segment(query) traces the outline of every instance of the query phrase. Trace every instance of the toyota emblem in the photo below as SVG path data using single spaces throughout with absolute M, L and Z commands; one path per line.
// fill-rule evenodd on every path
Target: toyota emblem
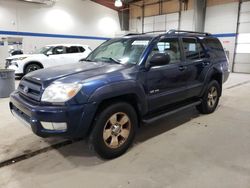
M 26 95 L 29 91 L 29 89 L 26 85 L 23 90 L 25 94 L 26 92 Z

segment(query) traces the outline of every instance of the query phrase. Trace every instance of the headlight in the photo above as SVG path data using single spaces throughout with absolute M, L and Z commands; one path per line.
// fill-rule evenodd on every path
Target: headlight
M 18 67 L 18 63 L 16 62 L 11 62 L 10 65 L 14 65 L 14 66 Z
M 44 102 L 49 102 L 58 103 L 65 102 L 69 100 L 75 96 L 79 91 L 82 87 L 82 84 L 76 83 L 53 83 L 53 84 L 46 88 L 42 96 L 42 99 L 40 99 Z
M 16 58 L 12 59 L 12 61 L 23 60 L 27 58 L 28 57 L 18 57 L 20 58 Z

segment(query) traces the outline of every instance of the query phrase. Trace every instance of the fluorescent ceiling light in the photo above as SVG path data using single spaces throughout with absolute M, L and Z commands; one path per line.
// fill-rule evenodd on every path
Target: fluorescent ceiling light
M 115 7 L 122 7 L 122 5 L 123 5 L 121 0 L 115 0 Z
M 32 3 L 43 4 L 52 5 L 57 1 L 55 0 L 20 0 L 18 1 L 23 1 Z

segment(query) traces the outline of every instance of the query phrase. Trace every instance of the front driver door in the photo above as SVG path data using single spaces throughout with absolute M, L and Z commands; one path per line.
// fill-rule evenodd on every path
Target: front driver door
M 166 65 L 160 66 L 151 67 L 149 71 L 146 74 L 146 90 L 148 98 L 149 111 L 153 111 L 158 109 L 164 106 L 178 102 L 183 100 L 187 98 L 186 91 L 186 83 L 187 77 L 186 70 L 186 66 L 181 54 L 180 42 L 178 38 L 161 38 L 155 46 L 152 51 L 148 57 L 147 63 L 149 63 L 152 56 L 156 53 L 168 53 L 170 56 L 170 63 Z

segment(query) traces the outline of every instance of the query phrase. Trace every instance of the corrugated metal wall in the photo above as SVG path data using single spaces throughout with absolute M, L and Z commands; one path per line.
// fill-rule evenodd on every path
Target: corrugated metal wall
M 239 0 L 207 0 L 207 4 L 204 28 L 204 31 L 209 32 L 216 35 L 221 41 L 225 49 L 229 55 L 230 65 L 230 69 L 235 72 L 239 72 L 250 73 L 250 0 L 242 0 L 241 7 L 239 12 Z M 171 8 L 167 11 L 176 11 L 175 13 L 170 13 L 159 15 L 159 9 L 153 13 L 153 8 L 150 14 L 155 14 L 152 16 L 145 16 L 143 22 L 141 16 L 143 15 L 142 11 L 139 14 L 138 10 L 142 10 L 141 7 L 137 7 L 137 18 L 135 12 L 131 16 L 131 20 L 130 24 L 132 31 L 143 32 L 141 31 L 147 32 L 181 28 L 179 29 L 186 30 L 195 30 L 195 19 L 194 2 L 195 1 L 191 0 L 188 7 L 186 10 L 182 10 L 180 15 L 171 4 Z M 238 29 L 238 36 L 237 33 L 237 27 Z M 149 11 L 146 13 L 149 14 Z
M 236 3 L 231 3 L 218 5 L 214 6 L 208 6 L 206 10 L 205 25 L 205 31 L 210 33 L 217 34 L 225 49 L 229 54 L 230 66 L 230 70 L 232 70 L 233 64 L 234 55 L 236 38 L 237 18 L 238 16 L 238 2 L 234 2 Z
M 236 50 L 235 58 L 234 71 L 237 72 L 250 73 L 250 1 L 246 1 L 248 2 L 242 2 L 241 4 L 239 16 L 238 34 Z
M 162 31 L 166 31 L 170 29 L 178 29 L 179 25 L 179 14 L 177 13 L 173 13 L 171 14 L 160 15 L 158 16 L 145 17 L 143 27 L 143 31 L 146 32 L 153 32 Z

